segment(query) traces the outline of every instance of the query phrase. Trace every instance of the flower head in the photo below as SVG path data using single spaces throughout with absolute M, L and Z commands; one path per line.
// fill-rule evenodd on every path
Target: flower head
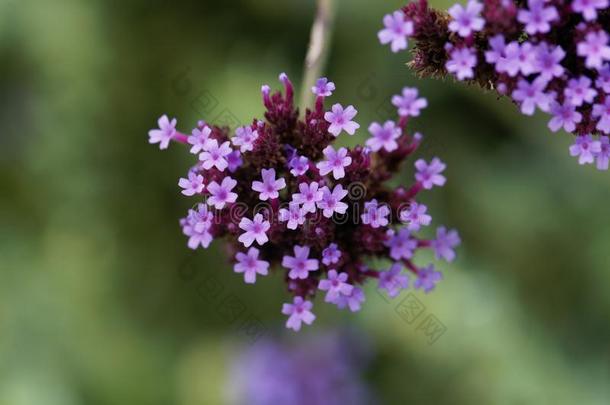
M 239 237 L 238 239 L 245 247 L 249 247 L 256 241 L 260 245 L 264 245 L 268 240 L 266 233 L 270 227 L 269 221 L 264 220 L 262 214 L 256 214 L 252 220 L 246 218 L 242 218 L 238 227 L 244 231 Z
M 228 176 L 221 181 L 221 184 L 219 184 L 215 181 L 210 182 L 207 188 L 211 196 L 207 200 L 208 205 L 213 205 L 216 209 L 220 209 L 224 208 L 226 204 L 233 203 L 237 200 L 238 195 L 236 193 L 232 192 L 233 188 L 237 185 L 237 181 Z
M 237 262 L 234 266 L 234 271 L 237 273 L 244 273 L 244 282 L 251 284 L 255 283 L 257 274 L 264 275 L 268 274 L 269 263 L 263 260 L 259 260 L 259 250 L 251 246 L 247 253 L 238 252 L 235 258 Z
M 394 298 L 399 294 L 402 289 L 406 289 L 408 286 L 409 279 L 407 275 L 401 274 L 402 270 L 402 265 L 399 263 L 394 263 L 388 270 L 381 272 L 380 271 L 378 288 L 385 290 L 390 298 Z
M 461 242 L 460 238 L 456 230 L 448 230 L 444 227 L 440 227 L 437 229 L 436 238 L 432 242 L 431 240 L 431 245 L 435 253 L 436 259 L 443 259 L 448 262 L 452 262 L 456 256 L 454 248 L 458 246 Z
M 324 113 L 324 119 L 330 124 L 328 131 L 336 137 L 343 131 L 347 132 L 350 135 L 354 135 L 355 131 L 361 126 L 359 124 L 351 120 L 357 115 L 357 110 L 351 105 L 344 109 L 340 104 L 334 104 L 331 109 L 331 111 Z
M 192 130 L 192 135 L 187 138 L 187 142 L 192 145 L 191 150 L 190 148 L 190 153 L 194 154 L 198 154 L 203 150 L 205 145 L 208 140 L 211 133 L 212 132 L 209 126 L 206 125 L 202 128 L 196 128 Z
M 175 118 L 170 120 L 166 115 L 162 115 L 158 120 L 158 129 L 153 129 L 148 132 L 149 136 L 149 143 L 153 144 L 155 143 L 159 143 L 159 149 L 167 149 L 170 142 L 177 133 L 176 129 L 177 121 Z
M 448 71 L 456 76 L 458 80 L 462 80 L 469 79 L 474 77 L 474 68 L 477 64 L 477 57 L 472 48 L 464 47 L 462 48 L 454 48 L 450 53 L 450 59 L 446 62 L 446 67 Z
M 577 54 L 585 59 L 585 63 L 586 67 L 596 69 L 601 69 L 605 61 L 610 61 L 610 47 L 608 43 L 609 38 L 607 33 L 602 30 L 594 32 L 589 32 L 585 37 L 584 41 L 578 43 L 577 48 Z
M 331 303 L 337 303 L 341 296 L 349 296 L 352 292 L 353 286 L 347 283 L 348 278 L 348 274 L 344 272 L 338 274 L 336 270 L 329 270 L 327 274 L 327 278 L 319 281 L 318 288 L 319 290 L 326 291 L 325 301 Z
M 347 156 L 348 150 L 343 147 L 336 151 L 333 147 L 329 145 L 323 151 L 325 159 L 316 165 L 320 172 L 320 175 L 326 175 L 332 172 L 334 180 L 338 180 L 345 177 L 345 168 L 349 166 L 352 162 L 352 157 Z
M 417 277 L 413 284 L 415 289 L 422 289 L 425 293 L 429 293 L 431 291 L 435 288 L 436 284 L 442 280 L 442 273 L 435 271 L 433 265 L 429 265 L 428 267 L 422 268 L 418 271 Z
M 276 174 L 275 169 L 271 168 L 272 169 L 262 169 L 262 181 L 254 181 L 252 184 L 252 189 L 255 191 L 260 193 L 259 196 L 260 200 L 265 201 L 269 199 L 277 199 L 279 196 L 279 191 L 286 187 L 286 181 L 282 178 L 276 179 Z
M 227 156 L 231 154 L 232 150 L 228 141 L 224 142 L 220 145 L 216 139 L 209 139 L 205 144 L 203 152 L 199 155 L 199 159 L 202 163 L 202 167 L 207 170 L 208 170 L 214 167 L 220 171 L 224 171 L 228 166 Z
M 443 186 L 447 180 L 441 173 L 445 170 L 446 166 L 441 160 L 435 157 L 429 164 L 422 159 L 420 159 L 415 162 L 415 166 L 417 170 L 415 177 L 417 181 L 421 183 L 423 188 L 430 189 L 434 186 Z
M 463 37 L 468 37 L 472 32 L 479 31 L 484 27 L 485 20 L 479 16 L 483 8 L 482 4 L 475 0 L 469 0 L 465 8 L 459 4 L 454 4 L 448 11 L 452 18 L 452 20 L 449 24 L 449 30 L 458 34 Z
M 384 15 L 383 22 L 385 28 L 378 32 L 378 37 L 380 42 L 385 45 L 386 44 L 391 43 L 391 49 L 394 53 L 407 48 L 408 42 L 407 38 L 413 34 L 413 22 L 406 20 L 404 15 L 401 11 L 397 11 L 392 14 Z
M 304 324 L 311 325 L 316 317 L 311 311 L 313 304 L 309 301 L 305 300 L 299 296 L 295 296 L 292 304 L 288 303 L 283 304 L 282 313 L 289 316 L 289 317 L 286 323 L 286 327 L 295 331 L 299 331 L 303 322 Z
M 322 209 L 323 216 L 327 218 L 331 218 L 335 213 L 341 214 L 345 214 L 348 208 L 348 204 L 342 201 L 348 194 L 348 190 L 345 190 L 341 184 L 336 184 L 332 191 L 327 187 L 322 187 L 322 199 L 318 203 L 318 208 Z
M 596 157 L 602 150 L 601 146 L 601 142 L 593 139 L 591 135 L 577 136 L 575 142 L 569 149 L 571 156 L 579 156 L 579 164 L 581 165 L 594 163 Z
M 391 100 L 393 105 L 398 108 L 398 113 L 400 116 L 411 117 L 419 116 L 421 110 L 427 107 L 427 99 L 418 96 L 418 91 L 416 88 L 404 87 L 402 90 L 402 95 L 394 95 Z
M 319 190 L 319 185 L 316 181 L 311 183 L 299 183 L 299 193 L 293 194 L 293 202 L 300 204 L 305 212 L 309 212 L 314 213 L 316 210 L 316 204 L 322 200 L 323 196 L 322 190 Z
M 372 136 L 372 137 L 367 140 L 366 144 L 372 151 L 376 152 L 382 149 L 391 152 L 398 148 L 398 144 L 396 140 L 400 137 L 402 133 L 400 128 L 392 121 L 386 121 L 383 126 L 382 126 L 376 122 L 371 123 L 368 129 Z
M 246 126 L 244 127 L 238 127 L 236 130 L 236 136 L 232 138 L 232 141 L 235 146 L 239 146 L 242 153 L 253 150 L 253 146 L 254 142 L 258 137 L 258 132 L 250 127 Z
M 544 0 L 528 0 L 528 5 L 529 9 L 523 9 L 518 12 L 518 21 L 525 25 L 525 30 L 528 34 L 533 35 L 537 33 L 548 33 L 551 28 L 551 23 L 559 19 L 559 15 L 556 8 L 553 5 L 547 6 Z
M 180 178 L 178 185 L 184 189 L 181 193 L 187 196 L 191 196 L 202 193 L 205 187 L 204 182 L 204 178 L 200 175 L 193 171 L 188 172 L 188 178 Z
M 322 77 L 324 78 L 320 78 L 316 81 L 316 85 L 312 87 L 312 91 L 316 96 L 323 97 L 327 97 L 332 95 L 332 93 L 335 89 L 335 84 L 327 79 L 328 78 Z
M 294 256 L 285 255 L 282 260 L 282 266 L 290 270 L 288 276 L 292 279 L 306 279 L 308 276 L 310 271 L 318 270 L 319 264 L 317 259 L 309 259 L 310 247 L 295 245 L 294 248 Z

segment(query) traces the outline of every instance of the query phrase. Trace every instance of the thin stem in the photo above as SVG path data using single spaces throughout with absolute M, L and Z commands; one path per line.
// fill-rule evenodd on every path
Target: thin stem
M 302 111 L 313 102 L 313 94 L 311 90 L 315 83 L 322 73 L 328 57 L 334 22 L 336 14 L 336 4 L 337 0 L 317 0 L 317 11 L 311 30 L 309 46 L 304 65 L 304 73 L 301 88 L 300 107 Z

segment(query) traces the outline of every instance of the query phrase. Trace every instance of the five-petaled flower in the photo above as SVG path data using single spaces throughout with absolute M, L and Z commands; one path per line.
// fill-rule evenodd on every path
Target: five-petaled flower
M 268 242 L 268 238 L 266 233 L 270 227 L 270 222 L 264 219 L 262 214 L 259 213 L 254 216 L 253 220 L 243 217 L 238 225 L 244 232 L 239 236 L 238 241 L 242 243 L 246 247 L 250 247 L 255 241 L 261 246 Z
M 345 168 L 349 166 L 352 162 L 352 158 L 346 155 L 348 152 L 346 148 L 342 147 L 336 151 L 333 147 L 329 145 L 323 151 L 325 158 L 325 160 L 319 162 L 316 166 L 319 169 L 320 175 L 326 175 L 332 172 L 334 180 L 342 179 L 345 175 Z
M 303 322 L 308 325 L 312 324 L 316 317 L 311 311 L 313 304 L 309 301 L 305 300 L 300 296 L 295 296 L 292 304 L 288 303 L 283 304 L 282 313 L 289 316 L 289 317 L 286 323 L 286 327 L 295 331 L 299 331 Z
M 268 274 L 269 263 L 263 260 L 259 260 L 259 250 L 253 247 L 250 247 L 247 253 L 237 252 L 235 259 L 237 261 L 234 266 L 234 271 L 237 273 L 244 273 L 244 282 L 251 284 L 255 283 L 257 274 L 264 275 Z
M 324 118 L 330 125 L 327 131 L 337 137 L 343 130 L 350 135 L 354 135 L 355 131 L 361 126 L 359 124 L 352 120 L 357 114 L 357 110 L 351 105 L 350 105 L 344 109 L 339 103 L 332 105 L 331 111 L 325 113 Z
M 294 256 L 285 255 L 282 259 L 282 266 L 289 270 L 288 277 L 292 279 L 306 279 L 308 276 L 310 271 L 318 270 L 319 266 L 318 259 L 309 259 L 310 247 L 306 246 L 294 245 Z
M 406 49 L 408 44 L 408 37 L 413 34 L 413 22 L 406 20 L 404 14 L 399 11 L 395 12 L 384 16 L 383 21 L 385 28 L 379 31 L 378 34 L 379 41 L 384 45 L 390 43 L 392 52 L 396 53 L 396 52 Z
M 149 143 L 153 144 L 155 143 L 159 143 L 159 149 L 167 149 L 170 142 L 177 133 L 176 129 L 177 121 L 174 117 L 170 121 L 167 115 L 162 115 L 158 120 L 158 129 L 153 129 L 149 131 Z
M 254 181 L 252 184 L 252 189 L 260 194 L 259 195 L 260 200 L 265 201 L 269 199 L 273 200 L 279 198 L 279 191 L 286 187 L 286 181 L 282 178 L 276 179 L 276 174 L 275 169 L 271 168 L 272 169 L 262 169 L 262 181 Z
M 214 206 L 216 209 L 220 209 L 224 208 L 226 204 L 233 203 L 237 200 L 238 195 L 236 193 L 232 192 L 233 188 L 237 185 L 237 181 L 232 178 L 228 176 L 222 179 L 220 186 L 216 181 L 209 182 L 207 189 L 211 196 L 207 199 L 207 203 Z

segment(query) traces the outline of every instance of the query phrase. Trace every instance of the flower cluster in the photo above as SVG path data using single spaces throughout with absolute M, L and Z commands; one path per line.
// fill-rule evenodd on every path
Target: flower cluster
M 158 143 L 163 150 L 173 141 L 190 145 L 190 151 L 198 161 L 178 183 L 184 195 L 200 199 L 180 222 L 190 248 L 207 248 L 214 239 L 223 238 L 227 241 L 236 273 L 243 274 L 245 283 L 255 283 L 258 278 L 276 270 L 283 275 L 292 300 L 283 305 L 282 311 L 288 318 L 286 327 L 296 330 L 314 321 L 312 297 L 323 292 L 325 302 L 357 312 L 365 298 L 361 286 L 369 279 L 377 279 L 379 287 L 393 297 L 409 285 L 409 271 L 414 278 L 413 287 L 429 293 L 442 276 L 433 266 L 419 267 L 413 261 L 416 251 L 428 248 L 434 251 L 437 258 L 451 262 L 455 257 L 454 249 L 460 242 L 457 232 L 439 226 L 432 241 L 418 237 L 416 233 L 432 223 L 427 206 L 419 201 L 420 191 L 445 185 L 445 165 L 439 158 L 415 160 L 415 179 L 410 187 L 389 187 L 386 183 L 399 169 L 402 162 L 413 154 L 422 140 L 422 134 L 408 134 L 406 127 L 410 118 L 418 115 L 427 104 L 414 88 L 406 88 L 392 99 L 398 113 L 398 120 L 370 124 L 367 145 L 350 148 L 334 146 L 334 142 L 343 132 L 352 136 L 360 126 L 355 120 L 358 111 L 352 106 L 333 105 L 329 110 L 324 109 L 325 100 L 334 91 L 334 84 L 322 77 L 312 89 L 316 97 L 314 109 L 306 109 L 303 119 L 293 104 L 293 85 L 285 74 L 280 74 L 284 90 L 272 93 L 269 86 L 263 86 L 264 119 L 236 129 L 233 136 L 229 130 L 200 121 L 189 136 L 176 130 L 176 120 L 164 116 L 159 119 L 159 128 L 149 131 L 150 143 Z M 387 270 L 369 268 L 370 259 L 386 259 L 390 264 Z
M 563 129 L 576 135 L 575 143 L 570 149 L 571 156 L 578 156 L 580 164 L 596 163 L 598 170 L 607 170 L 610 153 L 609 141 L 610 123 L 610 0 L 475 0 L 468 0 L 466 7 L 456 3 L 447 12 L 431 9 L 425 0 L 417 0 L 383 19 L 385 28 L 378 33 L 382 44 L 391 43 L 393 52 L 406 49 L 408 38 L 415 40 L 411 67 L 423 75 L 442 76 L 449 73 L 459 80 L 468 80 L 512 99 L 524 115 L 532 115 L 537 109 L 551 115 L 548 126 L 553 132 Z

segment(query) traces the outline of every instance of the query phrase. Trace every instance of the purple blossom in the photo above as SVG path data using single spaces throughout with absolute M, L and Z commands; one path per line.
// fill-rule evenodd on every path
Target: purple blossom
M 497 72 L 506 73 L 513 78 L 515 76 L 520 72 L 526 75 L 533 73 L 537 70 L 537 54 L 536 49 L 531 43 L 527 42 L 520 44 L 516 41 L 512 41 L 504 48 L 504 56 L 500 58 L 496 66 Z
M 454 48 L 450 53 L 450 58 L 446 63 L 446 67 L 448 71 L 456 76 L 458 80 L 463 80 L 475 77 L 474 76 L 474 68 L 477 64 L 477 57 L 475 52 L 472 48 L 465 47 L 461 48 Z
M 443 186 L 447 180 L 441 173 L 445 170 L 446 166 L 440 159 L 435 157 L 428 165 L 422 158 L 415 162 L 415 167 L 417 171 L 415 178 L 417 181 L 421 183 L 424 189 L 431 189 L 435 186 Z
M 289 317 L 286 323 L 286 327 L 295 331 L 295 332 L 300 330 L 302 323 L 309 325 L 312 324 L 316 317 L 311 311 L 313 305 L 310 301 L 306 300 L 299 296 L 295 296 L 292 304 L 287 303 L 283 304 L 282 313 L 289 316 Z
M 243 165 L 243 161 L 241 157 L 241 154 L 239 150 L 235 150 L 228 155 L 227 154 L 226 160 L 227 158 L 228 168 L 229 172 L 233 173 L 234 172 L 240 167 Z
M 190 153 L 194 154 L 198 154 L 203 150 L 206 143 L 212 131 L 207 125 L 202 128 L 196 128 L 192 130 L 192 135 L 187 138 L 187 142 L 191 145 Z
M 391 43 L 391 49 L 394 53 L 407 48 L 408 44 L 407 38 L 413 34 L 413 22 L 405 20 L 405 15 L 400 11 L 396 11 L 392 14 L 388 14 L 384 16 L 383 21 L 385 28 L 378 32 L 378 37 L 381 44 L 386 44 Z
M 415 117 L 420 115 L 420 110 L 426 108 L 428 104 L 426 98 L 418 97 L 418 88 L 403 87 L 402 91 L 402 95 L 394 95 L 391 100 L 393 105 L 397 107 L 399 115 L 405 117 Z
M 595 83 L 596 87 L 601 90 L 606 94 L 610 94 L 610 65 L 606 64 L 603 68 L 598 70 L 598 77 Z
M 609 4 L 608 0 L 573 0 L 571 4 L 572 10 L 578 13 L 581 13 L 586 21 L 592 21 L 597 19 L 597 9 L 602 10 L 608 8 Z
M 250 247 L 255 241 L 261 246 L 268 242 L 268 238 L 266 234 L 270 227 L 269 221 L 265 220 L 261 214 L 256 214 L 252 220 L 245 217 L 242 218 L 239 224 L 239 228 L 245 232 L 240 235 L 238 239 L 245 247 Z
M 512 98 L 516 101 L 520 103 L 521 112 L 526 115 L 533 115 L 533 114 L 537 105 L 542 111 L 549 112 L 551 103 L 554 99 L 553 95 L 545 93 L 547 82 L 543 77 L 539 76 L 531 83 L 525 79 L 518 79 L 517 87 L 512 94 Z
M 608 170 L 610 157 L 610 138 L 607 136 L 600 136 L 600 150 L 596 156 L 597 162 L 597 170 Z
M 322 251 L 322 263 L 327 266 L 338 263 L 341 257 L 342 253 L 338 248 L 337 243 L 332 243 Z
M 344 272 L 338 274 L 336 270 L 329 270 L 327 274 L 327 279 L 320 280 L 318 284 L 318 290 L 327 291 L 325 298 L 325 302 L 333 303 L 337 303 L 337 302 L 341 296 L 349 296 L 352 292 L 353 286 L 348 283 L 347 284 L 348 274 Z
M 399 263 L 394 263 L 387 271 L 383 271 L 379 273 L 379 277 L 378 288 L 386 291 L 390 298 L 394 298 L 399 295 L 401 290 L 408 288 L 409 279 L 407 275 L 401 274 L 402 269 L 402 265 Z
M 320 175 L 324 176 L 332 172 L 334 180 L 342 179 L 345 175 L 345 167 L 348 167 L 352 162 L 352 157 L 347 156 L 348 152 L 346 148 L 342 147 L 337 151 L 330 145 L 323 150 L 325 160 L 319 162 L 316 166 L 319 169 Z
M 574 144 L 570 146 L 569 151 L 571 156 L 575 157 L 578 156 L 579 158 L 579 164 L 581 165 L 594 163 L 596 155 L 601 152 L 601 141 L 594 141 L 591 135 L 584 135 L 582 136 L 577 136 Z
M 400 215 L 400 219 L 403 223 L 407 224 L 407 229 L 412 232 L 419 231 L 422 226 L 426 226 L 430 225 L 432 218 L 430 215 L 426 214 L 427 210 L 427 206 L 413 201 L 410 205 L 408 209 L 401 211 Z
M 412 258 L 415 250 L 417 247 L 417 240 L 411 237 L 411 232 L 407 228 L 403 228 L 396 232 L 393 230 L 388 230 L 387 234 L 389 239 L 386 241 L 386 245 L 390 250 L 390 257 L 395 260 L 408 259 Z
M 335 89 L 335 83 L 328 81 L 328 79 L 324 77 L 317 79 L 316 85 L 311 88 L 313 94 L 319 97 L 328 97 L 332 95 L 332 93 Z
M 595 89 L 591 87 L 592 83 L 591 79 L 585 76 L 581 76 L 578 78 L 570 79 L 567 86 L 564 91 L 564 94 L 568 102 L 575 106 L 580 106 L 586 103 L 591 104 L 598 92 Z
M 242 153 L 253 150 L 253 143 L 259 136 L 257 131 L 248 126 L 238 127 L 236 130 L 236 136 L 232 138 L 232 141 L 235 146 L 239 146 Z
M 398 147 L 397 139 L 401 136 L 402 132 L 400 128 L 392 121 L 388 119 L 383 126 L 376 122 L 371 123 L 368 129 L 372 136 L 366 141 L 366 145 L 374 152 L 384 149 L 389 152 L 395 151 Z
M 208 197 L 208 205 L 212 205 L 219 210 L 224 208 L 225 204 L 234 203 L 237 199 L 237 194 L 232 191 L 235 186 L 237 185 L 237 181 L 228 176 L 223 179 L 221 183 L 219 184 L 213 181 L 208 184 L 208 190 L 210 193 L 210 197 Z
M 489 43 L 490 49 L 485 52 L 485 58 L 487 63 L 496 65 L 501 59 L 505 57 L 505 49 L 506 47 L 505 38 L 502 34 L 498 34 L 489 39 Z
M 436 239 L 432 240 L 430 244 L 435 253 L 436 259 L 443 259 L 448 262 L 452 262 L 456 256 L 454 248 L 458 246 L 461 242 L 458 232 L 455 230 L 448 230 L 444 227 L 438 227 L 436 234 Z
M 540 73 L 540 77 L 550 80 L 553 78 L 562 76 L 565 70 L 561 63 L 565 56 L 565 52 L 560 46 L 550 47 L 547 43 L 543 42 L 538 45 L 536 52 L 536 71 Z
M 525 25 L 525 29 L 528 34 L 533 35 L 537 33 L 549 33 L 551 26 L 551 22 L 559 19 L 559 14 L 554 6 L 545 7 L 545 0 L 528 0 L 529 11 L 524 9 L 518 11 L 518 21 Z
M 583 42 L 579 42 L 577 46 L 577 54 L 580 56 L 585 58 L 585 63 L 586 67 L 594 69 L 602 69 L 604 62 L 610 60 L 610 46 L 608 46 L 608 34 L 602 30 L 587 33 Z
M 430 264 L 427 268 L 422 268 L 418 271 L 416 280 L 414 281 L 413 285 L 415 289 L 423 289 L 426 294 L 433 290 L 438 282 L 442 281 L 442 273 L 434 270 L 434 266 Z
M 269 262 L 262 260 L 258 260 L 260 251 L 252 246 L 248 251 L 247 254 L 240 252 L 236 253 L 236 258 L 237 262 L 234 266 L 234 271 L 237 273 L 244 273 L 244 282 L 251 284 L 255 283 L 257 274 L 264 275 L 268 275 Z
M 259 196 L 260 200 L 265 201 L 269 199 L 273 200 L 279 198 L 279 190 L 280 190 L 286 187 L 286 183 L 284 179 L 280 178 L 276 180 L 276 174 L 275 169 L 271 168 L 272 169 L 262 169 L 262 181 L 254 181 L 252 184 L 252 189 L 255 191 L 260 193 Z
M 596 125 L 596 128 L 606 134 L 610 133 L 610 97 L 607 96 L 603 104 L 597 104 L 593 105 L 592 116 L 599 119 Z
M 554 102 L 551 106 L 551 113 L 554 117 L 549 121 L 548 126 L 551 131 L 556 132 L 563 127 L 568 132 L 574 131 L 577 123 L 581 122 L 582 118 L 582 114 L 576 111 L 574 106 L 568 103 L 561 104 Z
M 197 209 L 190 209 L 186 218 L 184 218 L 180 221 L 184 235 L 189 237 L 188 244 L 188 248 L 195 249 L 200 246 L 207 248 L 213 239 L 210 231 L 213 219 L 213 214 L 210 212 L 205 204 L 201 203 L 197 205 Z
M 148 132 L 149 138 L 149 143 L 152 144 L 159 143 L 159 150 L 167 149 L 171 140 L 177 133 L 176 129 L 177 121 L 175 118 L 170 121 L 167 115 L 162 115 L 158 120 L 158 129 L 153 129 Z
M 289 162 L 290 171 L 293 176 L 297 177 L 305 174 L 309 167 L 309 160 L 304 156 L 294 156 Z
M 364 208 L 364 212 L 361 216 L 362 221 L 364 225 L 369 225 L 373 228 L 387 226 L 389 222 L 387 218 L 390 213 L 390 208 L 384 204 L 380 205 L 376 199 L 370 200 L 372 201 L 365 202 Z
M 232 152 L 229 141 L 224 142 L 219 146 L 217 139 L 209 139 L 204 146 L 204 151 L 199 155 L 199 159 L 202 163 L 202 167 L 206 170 L 216 167 L 220 171 L 224 171 L 228 166 L 227 156 Z
M 193 171 L 188 172 L 188 178 L 180 178 L 178 183 L 179 187 L 185 189 L 181 191 L 182 195 L 191 196 L 202 193 L 205 187 L 204 182 L 204 178 L 200 175 Z
M 279 222 L 287 222 L 287 228 L 293 230 L 297 229 L 298 225 L 302 225 L 305 221 L 305 211 L 301 208 L 299 203 L 294 202 L 290 202 L 288 209 L 282 207 L 279 211 Z
M 298 279 L 304 279 L 308 278 L 309 272 L 318 270 L 319 266 L 318 259 L 309 259 L 310 247 L 306 246 L 295 245 L 293 248 L 294 252 L 294 256 L 285 255 L 282 259 L 282 266 L 289 270 L 288 277 L 293 280 Z
M 339 296 L 336 302 L 337 307 L 341 309 L 348 307 L 351 312 L 356 312 L 361 309 L 361 305 L 365 300 L 364 292 L 358 287 L 353 287 L 351 294 Z
M 459 4 L 455 4 L 449 8 L 448 13 L 451 15 L 452 19 L 448 26 L 450 31 L 458 33 L 462 37 L 468 37 L 472 32 L 479 31 L 484 27 L 485 20 L 479 16 L 483 8 L 482 4 L 475 0 L 469 0 L 465 8 Z
M 336 137 L 343 131 L 347 132 L 350 135 L 354 135 L 355 131 L 361 126 L 359 124 L 351 120 L 357 115 L 357 110 L 351 105 L 343 109 L 342 105 L 337 103 L 332 106 L 331 111 L 324 113 L 324 119 L 331 124 L 330 125 L 327 131 Z
M 316 181 L 309 184 L 304 182 L 299 184 L 299 193 L 293 194 L 292 201 L 302 205 L 304 212 L 309 213 L 315 213 L 316 209 L 316 204 L 323 199 L 323 192 L 319 189 L 319 185 Z
M 323 194 L 321 201 L 317 202 L 318 208 L 323 209 L 323 216 L 327 218 L 331 218 L 335 213 L 341 214 L 345 214 L 349 206 L 341 200 L 347 196 L 348 191 L 343 189 L 343 187 L 341 184 L 337 184 L 331 192 L 329 188 L 325 186 L 321 189 Z

